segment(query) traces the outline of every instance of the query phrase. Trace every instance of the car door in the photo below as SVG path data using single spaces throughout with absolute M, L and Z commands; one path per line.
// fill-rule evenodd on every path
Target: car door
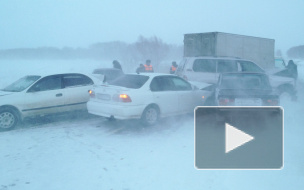
M 191 81 L 197 81 L 210 83 L 214 83 L 217 81 L 216 70 L 216 61 L 213 59 L 195 59 L 193 62 L 192 68 L 186 68 L 186 75 L 188 80 Z
M 261 73 L 265 73 L 265 71 L 260 67 L 254 63 L 249 61 L 238 60 L 237 62 L 239 65 L 241 70 L 239 71 L 244 72 L 250 72 Z
M 233 72 L 238 72 L 238 63 L 237 65 L 236 61 L 232 60 L 226 60 L 222 59 L 224 60 L 219 59 L 218 61 L 217 59 L 217 68 L 216 79 L 217 79 L 216 81 L 217 83 L 220 73 Z
M 34 115 L 42 115 L 60 112 L 63 111 L 64 103 L 64 90 L 62 87 L 62 76 L 60 75 L 50 75 L 52 76 L 47 76 L 39 80 L 29 88 L 25 94 L 24 100 L 25 98 L 24 109 L 21 111 L 24 112 L 27 116 Z
M 85 75 L 81 74 L 64 74 L 62 78 L 63 80 L 63 85 L 65 89 L 65 107 L 66 111 L 81 110 L 87 109 L 86 108 L 86 103 L 89 99 L 89 95 L 88 91 L 92 88 L 93 83 L 92 79 Z
M 150 87 L 153 97 L 154 102 L 159 106 L 160 110 L 162 116 L 165 116 L 174 115 L 178 113 L 178 95 L 176 94 L 175 87 L 172 81 L 171 79 L 170 81 L 170 76 L 155 76 L 151 82 Z
M 193 112 L 195 106 L 195 100 L 198 98 L 194 97 L 194 93 L 191 84 L 181 78 L 177 77 L 170 77 L 170 78 L 175 86 L 176 94 L 178 97 L 178 112 L 181 113 L 186 113 Z

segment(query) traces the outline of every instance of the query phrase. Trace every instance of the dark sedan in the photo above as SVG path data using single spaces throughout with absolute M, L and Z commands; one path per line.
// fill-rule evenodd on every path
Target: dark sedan
M 267 75 L 262 73 L 224 73 L 219 76 L 218 84 L 217 82 L 215 93 L 215 104 L 221 106 L 278 106 L 280 101 L 278 93 L 273 90 L 270 84 L 269 79 Z

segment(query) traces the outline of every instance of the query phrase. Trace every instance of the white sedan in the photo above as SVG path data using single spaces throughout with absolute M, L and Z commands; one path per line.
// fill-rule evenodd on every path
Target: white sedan
M 210 95 L 211 91 L 202 90 L 179 77 L 174 75 L 154 73 L 143 73 L 139 74 L 126 74 L 112 82 L 111 85 L 105 84 L 98 86 L 96 84 L 90 92 L 90 99 L 87 104 L 87 108 L 89 113 L 109 118 L 120 119 L 140 119 L 147 125 L 154 125 L 160 117 L 164 117 L 188 113 L 193 113 L 195 107 L 203 104 L 206 98 Z
M 86 75 L 78 73 L 62 73 L 64 74 L 40 75 L 30 75 L 23 77 L 5 88 L 0 90 L 0 130 L 8 130 L 14 128 L 20 120 L 21 121 L 26 117 L 50 114 L 54 113 L 86 109 L 86 104 L 89 99 L 88 90 L 91 89 L 94 83 L 99 81 Z

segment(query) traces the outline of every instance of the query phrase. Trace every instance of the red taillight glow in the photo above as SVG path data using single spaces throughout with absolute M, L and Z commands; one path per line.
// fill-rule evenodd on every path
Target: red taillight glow
M 124 102 L 132 102 L 131 97 L 126 94 L 118 94 L 120 95 L 117 94 L 115 95 L 114 95 L 112 99 L 115 101 Z
M 95 98 L 95 92 L 91 90 L 88 91 L 91 98 Z
M 126 94 L 120 94 L 119 96 L 121 101 L 124 102 L 132 102 L 131 98 Z
M 222 106 L 228 105 L 232 105 L 230 104 L 234 103 L 234 99 L 229 98 L 231 99 L 227 98 L 220 98 L 219 101 L 219 105 L 224 105 Z

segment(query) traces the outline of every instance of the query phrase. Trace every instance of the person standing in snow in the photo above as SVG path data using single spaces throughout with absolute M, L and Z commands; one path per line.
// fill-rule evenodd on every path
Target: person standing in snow
M 298 77 L 298 73 L 297 66 L 294 62 L 293 60 L 289 60 L 288 65 L 287 64 L 286 68 L 288 72 L 290 77 L 292 77 L 295 81 L 295 83 Z
M 120 64 L 117 60 L 114 60 L 113 63 L 113 68 L 119 69 L 122 70 L 122 68 Z
M 176 70 L 178 65 L 177 64 L 174 60 L 172 63 L 172 66 L 170 68 L 170 74 L 174 74 Z
M 137 69 L 136 68 L 136 73 L 138 73 L 147 72 L 145 70 L 145 66 L 142 64 L 141 63 Z
M 150 60 L 146 60 L 146 64 L 144 65 L 146 73 L 147 72 L 154 72 L 153 67 L 151 64 L 151 61 Z

